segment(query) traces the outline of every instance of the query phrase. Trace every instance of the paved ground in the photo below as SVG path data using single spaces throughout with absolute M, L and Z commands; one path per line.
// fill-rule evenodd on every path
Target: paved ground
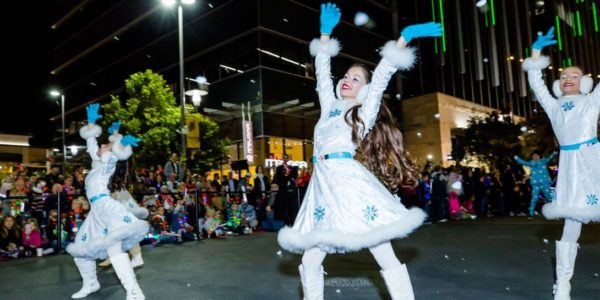
M 561 223 L 515 217 L 511 218 L 454 222 L 442 224 L 425 225 L 407 239 L 394 242 L 394 248 L 400 259 L 408 264 L 417 299 L 552 299 L 551 288 L 553 280 L 554 240 L 561 236 Z M 139 281 L 148 299 L 301 299 L 297 268 L 301 257 L 284 252 L 277 256 L 279 249 L 274 233 L 256 233 L 250 236 L 234 237 L 223 240 L 207 240 L 180 245 L 144 246 L 143 251 L 146 265 L 137 271 Z M 81 286 L 80 279 L 70 256 L 60 255 L 50 257 L 22 259 L 0 263 L 0 299 L 66 299 Z M 328 256 L 324 265 L 327 272 L 325 292 L 326 299 L 389 299 L 376 263 L 367 251 L 357 253 Z M 584 226 L 573 285 L 572 299 L 600 299 L 600 224 Z M 125 293 L 111 268 L 99 270 L 99 278 L 102 290 L 86 299 L 125 299 Z

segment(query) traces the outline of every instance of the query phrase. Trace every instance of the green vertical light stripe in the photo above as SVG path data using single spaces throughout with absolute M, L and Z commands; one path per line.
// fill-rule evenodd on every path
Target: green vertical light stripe
M 442 34 L 442 46 L 443 52 L 446 52 L 446 45 L 445 32 L 444 19 L 443 4 L 442 0 L 439 0 L 440 21 L 441 24 L 443 29 Z
M 492 26 L 495 26 L 496 22 L 495 21 L 495 9 L 494 0 L 491 0 L 490 5 L 491 10 L 491 14 Z
M 576 27 L 575 18 L 573 13 L 569 13 L 570 15 L 572 31 L 573 31 L 573 35 L 576 36 L 577 32 L 576 34 Z
M 577 26 L 578 36 L 582 36 L 582 29 L 580 16 L 580 12 L 578 9 L 576 12 Z
M 566 66 L 571 66 L 572 65 L 572 61 L 570 57 L 567 59 L 568 65 Z
M 592 2 L 592 7 L 594 23 L 595 32 L 599 32 L 598 20 L 597 15 L 596 5 L 595 2 Z
M 489 13 L 487 10 L 484 15 L 485 15 L 485 24 L 486 28 L 489 27 Z
M 435 0 L 431 0 L 432 14 L 432 21 L 434 22 L 436 21 L 435 8 Z M 438 53 L 437 38 L 434 38 L 434 49 L 436 54 Z
M 562 66 L 565 67 L 566 67 L 566 63 L 565 59 L 562 59 Z
M 557 38 L 558 42 L 559 51 L 562 51 L 562 44 L 561 33 L 560 24 L 560 20 L 558 16 L 556 16 L 556 29 L 558 40 Z
M 525 57 L 529 57 L 529 49 L 527 48 L 525 48 Z

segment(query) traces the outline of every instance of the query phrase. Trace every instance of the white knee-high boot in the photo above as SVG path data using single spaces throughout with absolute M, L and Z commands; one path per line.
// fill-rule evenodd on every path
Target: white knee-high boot
M 575 262 L 579 245 L 576 243 L 570 242 L 556 241 L 556 272 L 557 280 L 554 289 L 554 300 L 570 300 L 570 293 L 571 287 L 570 280 L 574 273 Z
M 318 272 L 314 273 L 309 272 L 305 272 L 303 265 L 300 265 L 299 268 L 303 288 L 304 300 L 324 300 L 324 270 L 322 266 L 320 268 Z
M 136 280 L 135 274 L 132 267 L 130 262 L 128 253 L 122 253 L 117 255 L 110 258 L 113 267 L 125 290 L 126 288 L 127 294 L 126 300 L 141 300 L 145 299 L 144 295 Z
M 143 265 L 144 263 L 143 258 L 142 260 L 141 247 L 138 245 L 135 246 L 129 250 L 129 252 L 132 256 L 131 260 L 131 264 L 133 268 L 139 267 Z
M 380 271 L 381 274 L 386 284 L 388 290 L 393 300 L 414 300 L 414 294 L 412 286 L 408 272 L 405 263 L 399 266 L 391 269 L 385 270 Z
M 80 258 L 75 258 L 74 260 L 77 267 L 83 280 L 83 284 L 81 289 L 77 292 L 72 295 L 72 299 L 78 299 L 83 298 L 94 292 L 98 291 L 100 289 L 100 285 L 97 279 L 96 270 L 96 263 L 92 260 L 88 260 Z

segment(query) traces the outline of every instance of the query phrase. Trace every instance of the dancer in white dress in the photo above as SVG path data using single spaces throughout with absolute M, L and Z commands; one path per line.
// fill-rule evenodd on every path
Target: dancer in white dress
M 100 286 L 96 274 L 96 265 L 95 260 L 110 257 L 114 270 L 127 292 L 127 300 L 145 298 L 138 284 L 130 262 L 128 254 L 123 252 L 138 244 L 148 232 L 148 223 L 137 219 L 118 202 L 110 197 L 108 185 L 109 179 L 114 174 L 118 160 L 127 160 L 132 154 L 132 145 L 137 146 L 138 139 L 128 135 L 117 140 L 113 143 L 103 145 L 99 148 L 96 139 L 101 133 L 103 129 L 94 123 L 102 116 L 98 114 L 99 104 L 93 104 L 87 107 L 88 124 L 80 129 L 80 135 L 87 141 L 87 151 L 92 159 L 92 169 L 87 175 L 85 182 L 87 196 L 91 204 L 91 209 L 87 217 L 77 234 L 74 242 L 68 245 L 67 250 L 73 257 L 83 279 L 83 285 L 80 291 L 72 295 L 74 299 L 83 298 L 90 294 L 99 290 Z
M 108 185 L 111 192 L 110 196 L 124 206 L 127 211 L 131 212 L 134 216 L 140 220 L 144 220 L 148 217 L 149 213 L 147 209 L 139 206 L 139 205 L 125 187 L 126 183 L 128 182 L 129 168 L 128 160 L 127 160 L 117 162 L 116 170 L 120 170 L 122 174 L 115 173 L 110 177 Z M 131 264 L 133 268 L 140 267 L 144 264 L 141 252 L 141 248 L 138 243 L 128 251 L 131 255 Z M 122 135 L 118 134 L 121 124 L 120 120 L 112 123 L 108 130 L 109 134 L 109 142 L 113 143 L 122 139 Z M 108 258 L 98 265 L 102 267 L 107 267 L 111 265 L 110 259 Z
M 580 67 L 569 67 L 562 70 L 560 79 L 554 82 L 553 89 L 557 99 L 553 98 L 549 92 L 542 77 L 542 70 L 551 64 L 549 58 L 540 54 L 544 46 L 555 44 L 553 28 L 545 35 L 540 35 L 532 47 L 532 57 L 526 59 L 523 64 L 523 69 L 528 72 L 528 79 L 537 99 L 547 113 L 560 145 L 559 171 L 556 189 L 556 200 L 545 205 L 542 210 L 544 216 L 549 219 L 565 218 L 565 224 L 561 240 L 556 242 L 556 271 L 557 279 L 554 290 L 554 299 L 570 299 L 570 280 L 573 275 L 576 257 L 579 245 L 577 244 L 580 234 L 582 225 L 592 221 L 600 221 L 600 146 L 597 135 L 597 126 L 600 109 L 600 86 L 590 94 L 593 84 L 593 79 L 585 75 Z
M 405 46 L 412 38 L 441 35 L 442 29 L 440 24 L 432 23 L 409 26 L 404 30 L 399 40 L 387 43 L 381 52 L 383 58 L 375 70 L 370 85 L 368 69 L 361 65 L 353 65 L 337 85 L 338 99 L 334 93 L 334 87 L 330 74 L 330 58 L 338 53 L 340 44 L 329 36 L 340 19 L 341 13 L 335 5 L 330 3 L 321 7 L 321 39 L 312 41 L 310 47 L 311 54 L 315 56 L 317 87 L 321 109 L 320 119 L 315 128 L 314 170 L 300 210 L 292 228 L 288 227 L 281 230 L 278 237 L 279 244 L 288 251 L 303 254 L 302 263 L 299 267 L 305 299 L 322 299 L 324 284 L 322 263 L 327 253 L 341 253 L 369 248 L 382 269 L 381 273 L 393 299 L 413 299 L 414 295 L 406 267 L 396 258 L 389 240 L 404 237 L 421 225 L 425 218 L 425 213 L 418 208 L 407 210 L 388 189 L 396 190 L 402 179 L 412 177 L 412 169 L 403 151 L 400 131 L 394 126 L 391 114 L 382 101 L 382 96 L 390 78 L 399 69 L 410 69 L 415 61 L 414 50 Z M 362 161 L 353 159 L 358 149 Z

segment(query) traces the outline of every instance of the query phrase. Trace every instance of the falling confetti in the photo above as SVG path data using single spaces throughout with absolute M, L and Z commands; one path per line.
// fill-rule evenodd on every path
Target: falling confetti
M 340 289 L 336 289 L 336 293 L 340 294 L 341 292 L 341 290 Z
M 444 255 L 444 257 L 447 261 L 448 260 L 450 259 L 448 255 Z
M 598 273 L 595 273 L 594 276 L 596 277 L 600 277 Z
M 504 288 L 508 291 L 510 291 L 512 290 L 508 287 Z
M 461 261 L 465 261 L 465 258 L 461 258 Z
M 466 273 L 469 272 L 467 270 L 463 270 L 465 274 Z
M 191 286 L 190 283 L 187 283 L 187 287 L 190 287 Z
M 546 245 L 547 244 L 549 243 L 548 239 L 543 239 L 543 241 Z
M 282 255 L 282 251 L 280 250 L 276 252 L 277 255 L 281 257 Z

